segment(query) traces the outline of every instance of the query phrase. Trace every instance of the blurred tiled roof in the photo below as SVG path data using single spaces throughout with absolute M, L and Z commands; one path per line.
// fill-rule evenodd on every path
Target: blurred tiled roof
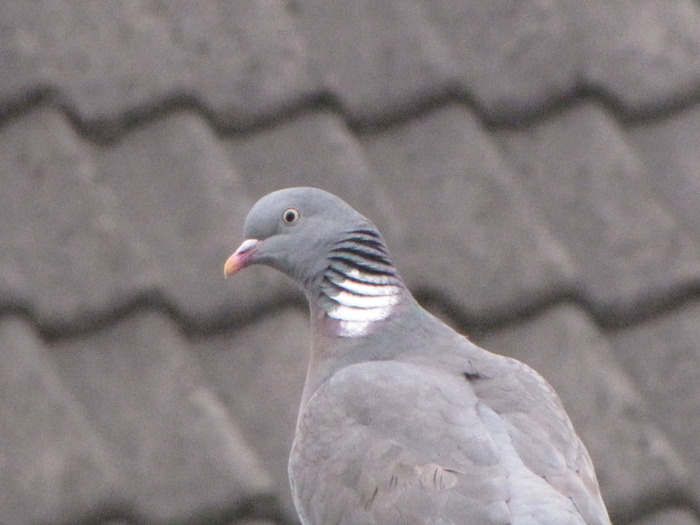
M 292 524 L 296 521 L 286 480 L 286 461 L 306 366 L 307 330 L 304 300 L 294 286 L 270 269 L 252 268 L 224 283 L 221 264 L 241 240 L 242 221 L 253 202 L 270 190 L 293 185 L 317 185 L 338 194 L 378 223 L 407 282 L 425 304 L 487 348 L 522 359 L 542 372 L 559 392 L 594 459 L 604 494 L 616 524 L 700 525 L 700 101 L 700 5 L 696 1 L 630 0 L 377 0 L 113 1 L 74 0 L 23 2 L 0 0 L 0 356 L 0 523 L 10 525 L 59 524 Z

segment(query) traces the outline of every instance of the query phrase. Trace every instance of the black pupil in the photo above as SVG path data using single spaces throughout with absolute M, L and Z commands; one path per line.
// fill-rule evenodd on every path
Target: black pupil
M 285 221 L 289 223 L 293 222 L 294 221 L 296 217 L 296 213 L 294 211 L 290 210 L 286 212 L 285 217 Z

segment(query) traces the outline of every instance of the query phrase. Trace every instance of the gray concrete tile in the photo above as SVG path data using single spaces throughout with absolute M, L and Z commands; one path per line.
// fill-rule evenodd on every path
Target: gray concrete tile
M 690 510 L 681 508 L 666 508 L 653 513 L 639 520 L 634 521 L 632 525 L 700 525 L 700 520 L 697 515 Z
M 58 375 L 49 356 L 50 351 L 37 336 L 32 326 L 17 318 L 5 317 L 0 323 L 0 349 L 4 362 L 0 370 L 0 455 L 2 462 L 2 475 L 0 479 L 0 522 L 7 525 L 69 522 L 73 516 L 89 514 L 112 502 L 113 494 L 119 475 L 114 456 L 107 443 L 101 438 L 89 416 Z
M 376 182 L 393 206 L 393 222 L 398 242 L 391 248 L 400 271 L 414 289 L 436 292 L 471 315 L 484 316 L 537 302 L 568 287 L 574 268 L 561 244 L 551 235 L 533 209 L 525 193 L 519 190 L 515 175 L 477 119 L 462 105 L 450 105 L 381 133 L 361 136 L 362 144 L 377 174 Z
M 284 1 L 224 2 L 158 2 L 154 0 L 139 0 L 131 3 L 78 1 L 27 3 L 5 2 L 2 6 L 4 24 L 0 45 L 3 51 L 0 61 L 0 98 L 13 99 L 37 87 L 51 87 L 84 119 L 95 121 L 143 108 L 173 96 L 189 96 L 206 104 L 222 118 L 235 120 L 239 124 L 273 113 L 317 89 L 308 70 L 305 48 Z
M 56 111 L 43 109 L 35 111 L 0 128 L 0 169 L 4 174 L 3 190 L 0 194 L 0 221 L 3 225 L 0 255 L 0 302 L 29 307 L 42 323 L 61 324 L 78 322 L 80 317 L 90 318 L 114 307 L 149 287 L 150 280 L 144 255 L 126 236 L 124 223 L 119 220 L 115 196 L 110 189 L 99 181 L 99 171 L 91 156 L 91 149 L 73 130 L 64 116 Z
M 630 115 L 641 114 L 692 96 L 700 82 L 700 10 L 694 1 L 669 3 L 656 0 L 608 2 L 604 0 L 543 2 L 531 1 L 514 3 L 506 1 L 472 2 L 449 0 L 423 2 L 423 15 L 435 29 L 449 51 L 448 62 L 456 65 L 461 90 L 471 95 L 486 115 L 497 120 L 508 120 L 522 113 L 536 115 L 538 107 L 544 107 L 559 99 L 569 99 L 581 89 L 592 89 Z
M 251 448 L 245 442 L 228 409 L 205 383 L 199 366 L 171 321 L 159 313 L 142 312 L 134 317 L 122 320 L 109 328 L 90 335 L 61 340 L 52 345 L 51 353 L 63 379 L 84 406 L 88 416 L 107 442 L 110 450 L 116 457 L 123 481 L 118 488 L 118 497 L 132 506 L 138 518 L 148 522 L 169 523 L 193 516 L 229 512 L 271 497 L 272 491 L 270 477 Z
M 683 460 L 668 438 L 670 434 L 665 426 L 658 426 L 651 417 L 648 398 L 642 396 L 617 362 L 609 341 L 595 327 L 586 313 L 576 306 L 562 305 L 548 310 L 535 318 L 474 339 L 489 350 L 521 360 L 540 372 L 552 385 L 560 396 L 579 434 L 592 456 L 604 498 L 613 515 L 624 516 L 635 503 L 649 499 L 657 501 L 688 487 Z
M 579 52 L 577 39 L 573 37 L 574 27 L 567 11 L 567 1 L 545 2 L 534 1 L 512 2 L 500 0 L 468 2 L 461 0 L 423 0 L 422 4 L 425 17 L 443 39 L 456 70 L 461 91 L 470 95 L 485 114 L 494 119 L 507 118 L 514 113 L 532 112 L 539 106 L 548 104 L 551 100 L 568 96 L 574 91 L 579 67 Z
M 695 493 L 700 493 L 700 445 L 697 438 L 700 428 L 700 386 L 698 379 L 700 372 L 700 354 L 697 343 L 700 338 L 700 303 L 696 301 L 684 307 L 661 315 L 642 323 L 623 329 L 615 331 L 610 334 L 616 356 L 647 401 L 650 414 L 671 440 L 675 448 L 680 454 L 686 467 L 690 471 Z
M 638 155 L 644 162 L 648 176 L 648 184 L 677 220 L 697 238 L 700 227 L 700 181 L 697 174 L 700 161 L 700 105 L 696 105 L 685 110 L 661 118 L 635 124 L 628 129 L 628 138 L 635 147 Z
M 660 201 L 647 183 L 649 177 L 641 160 L 617 123 L 603 108 L 593 103 L 585 103 L 568 109 L 557 116 L 525 129 L 499 132 L 498 136 L 504 151 L 519 174 L 520 182 L 540 209 L 553 233 L 565 245 L 577 267 L 582 295 L 601 316 L 623 317 L 648 307 L 644 301 L 667 296 L 700 277 L 700 248 L 693 237 L 689 236 L 670 212 Z
M 566 2 L 575 27 L 576 46 L 582 60 L 580 75 L 582 82 L 597 89 L 630 114 L 641 114 L 649 110 L 666 107 L 693 95 L 700 84 L 700 7 L 693 1 L 666 2 L 655 0 L 625 0 L 613 2 L 602 0 L 579 2 Z
M 366 0 L 349 3 L 318 0 L 300 0 L 295 2 L 299 25 L 308 43 L 308 51 L 324 85 L 339 97 L 344 109 L 352 120 L 359 122 L 374 121 L 405 111 L 418 101 L 450 89 L 453 77 L 448 50 L 439 36 L 423 18 L 419 5 L 409 2 L 399 2 L 388 0 Z
M 299 311 L 288 309 L 271 315 L 260 321 L 216 336 L 203 338 L 193 343 L 192 351 L 198 358 L 210 386 L 234 416 L 242 430 L 246 441 L 255 447 L 267 471 L 272 474 L 276 493 L 280 495 L 288 519 L 296 519 L 287 473 L 287 464 L 307 367 L 309 348 L 307 315 Z M 246 278 L 245 271 L 237 277 Z

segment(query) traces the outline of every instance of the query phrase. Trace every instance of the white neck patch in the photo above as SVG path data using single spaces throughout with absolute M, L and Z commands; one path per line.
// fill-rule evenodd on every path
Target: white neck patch
M 345 337 L 356 337 L 366 335 L 372 323 L 383 320 L 390 316 L 394 307 L 400 300 L 400 287 L 394 284 L 382 284 L 363 282 L 352 279 L 346 278 L 338 282 L 334 282 L 335 289 L 331 291 L 325 289 L 324 294 L 332 303 L 326 310 L 326 314 L 331 318 L 339 321 L 339 335 Z

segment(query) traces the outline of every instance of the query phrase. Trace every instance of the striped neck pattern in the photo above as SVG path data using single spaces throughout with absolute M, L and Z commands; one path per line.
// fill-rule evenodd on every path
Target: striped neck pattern
M 323 274 L 320 286 L 319 306 L 329 318 L 337 321 L 338 335 L 345 337 L 359 337 L 368 333 L 372 323 L 388 318 L 401 297 L 403 285 L 390 258 L 387 250 L 378 233 L 370 229 L 353 230 L 341 241 L 334 244 L 330 251 L 328 258 L 329 263 Z

